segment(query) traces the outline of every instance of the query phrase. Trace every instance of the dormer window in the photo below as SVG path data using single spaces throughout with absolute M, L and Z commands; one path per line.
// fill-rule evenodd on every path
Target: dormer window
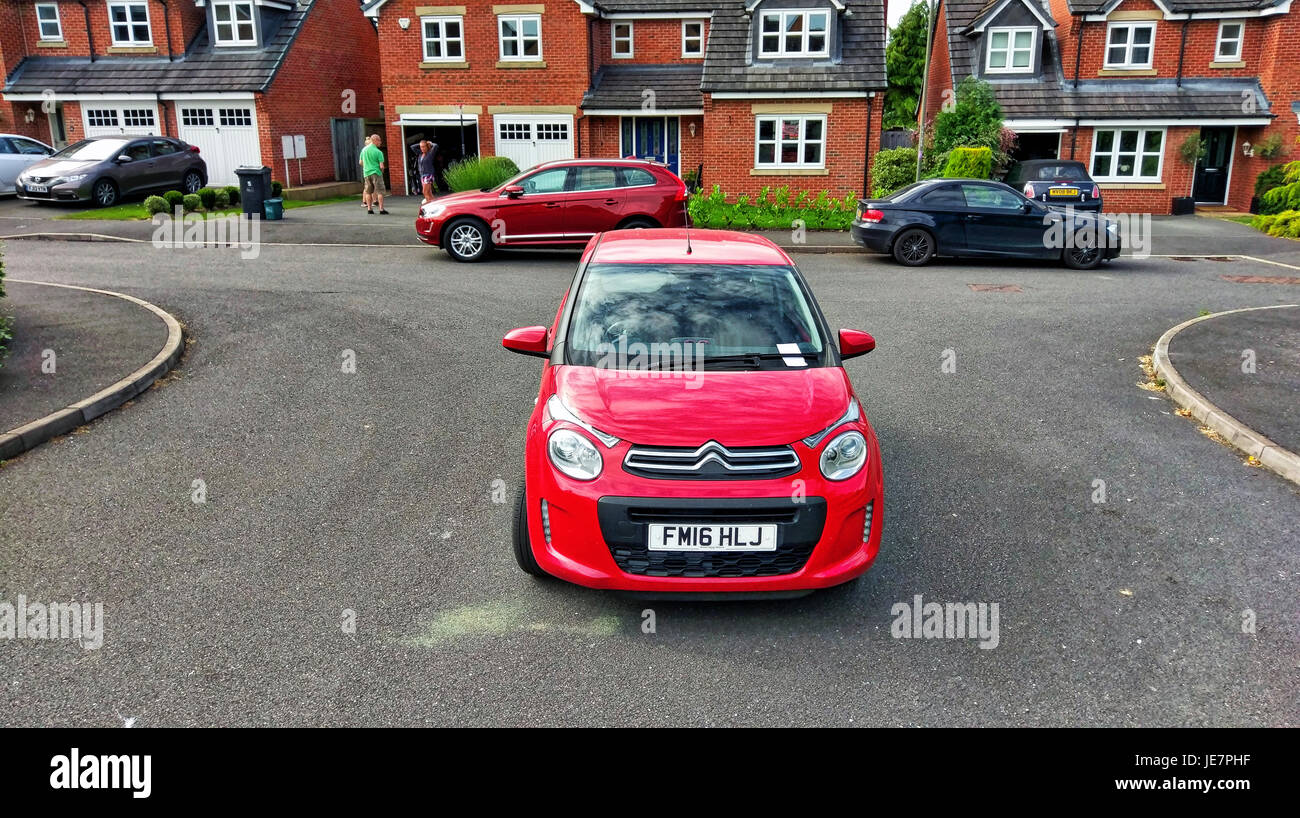
M 1215 62 L 1239 62 L 1242 58 L 1243 23 L 1239 21 L 1222 21 L 1219 26 L 1216 47 Z
M 213 0 L 214 41 L 219 45 L 255 45 L 257 41 L 254 17 L 254 2 L 250 0 Z
M 111 0 L 108 5 L 112 41 L 114 46 L 147 46 L 152 44 L 147 0 L 129 0 L 125 1 Z
M 634 57 L 633 22 L 613 22 L 612 27 L 612 57 L 616 59 L 623 58 L 630 58 Z
M 36 5 L 39 34 L 39 39 L 43 41 L 62 41 L 63 38 L 57 3 L 40 3 Z
M 826 10 L 780 10 L 762 12 L 760 16 L 759 54 L 765 57 L 812 57 L 829 55 L 829 38 L 830 12 Z
M 1001 27 L 987 29 L 988 43 L 986 69 L 987 73 L 1031 73 L 1034 69 L 1034 49 L 1036 42 L 1038 29 L 1034 27 Z
M 1134 69 L 1151 69 L 1155 22 L 1141 23 L 1109 23 L 1105 64 L 1105 68 Z

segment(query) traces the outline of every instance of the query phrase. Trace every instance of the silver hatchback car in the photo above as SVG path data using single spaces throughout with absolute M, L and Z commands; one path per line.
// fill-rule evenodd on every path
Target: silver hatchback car
M 157 190 L 179 190 L 185 193 L 195 193 L 207 183 L 206 163 L 199 155 L 199 149 L 177 139 L 161 136 L 115 136 L 89 138 L 73 144 L 24 170 L 16 179 L 16 194 L 20 199 L 68 202 L 91 201 L 104 208 L 116 204 L 125 196 Z

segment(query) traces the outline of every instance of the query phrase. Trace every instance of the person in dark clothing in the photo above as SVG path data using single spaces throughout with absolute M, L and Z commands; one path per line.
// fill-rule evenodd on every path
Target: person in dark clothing
M 417 163 L 424 202 L 431 201 L 434 197 L 434 191 L 436 176 L 436 166 L 435 162 L 437 146 L 428 140 L 420 142 L 420 153 Z

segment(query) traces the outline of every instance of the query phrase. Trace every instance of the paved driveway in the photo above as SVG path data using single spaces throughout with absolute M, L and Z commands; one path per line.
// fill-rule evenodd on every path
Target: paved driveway
M 412 724 L 848 724 L 1298 725 L 1296 600 L 1300 568 L 1300 496 L 1294 487 L 1202 435 L 1163 398 L 1140 389 L 1137 363 L 1164 330 L 1199 311 L 1295 301 L 1296 286 L 1228 283 L 1219 277 L 1230 265 L 1203 261 L 1120 261 L 1094 273 L 1005 265 L 945 265 L 912 272 L 859 254 L 799 257 L 831 323 L 875 332 L 879 349 L 847 364 L 884 448 L 887 533 L 878 565 L 859 582 L 792 602 L 649 603 L 526 578 L 508 554 L 509 506 L 493 503 L 494 480 L 512 490 L 520 478 L 522 428 L 536 393 L 539 362 L 500 350 L 504 330 L 549 320 L 574 268 L 572 257 L 512 257 L 484 265 L 455 265 L 428 248 L 264 248 L 260 260 L 241 262 L 234 251 L 156 251 L 141 245 L 11 242 L 5 252 L 10 274 L 120 289 L 176 312 L 196 339 L 177 380 L 75 434 L 0 467 L 0 588 L 6 598 L 103 601 L 108 625 L 99 651 L 57 641 L 0 643 L 1 723 L 116 725 Z M 892 606 L 920 595 L 934 602 L 999 602 L 1000 644 L 984 651 L 974 641 L 891 639 Z M 656 633 L 641 632 L 644 609 L 655 610 Z M 204 480 L 206 504 L 192 503 L 194 480 Z M 356 374 L 340 371 L 347 350 L 356 352 Z M 356 634 L 342 632 L 348 610 L 356 613 Z M 948 349 L 957 372 L 940 371 Z M 1259 625 L 1243 634 L 1247 608 Z

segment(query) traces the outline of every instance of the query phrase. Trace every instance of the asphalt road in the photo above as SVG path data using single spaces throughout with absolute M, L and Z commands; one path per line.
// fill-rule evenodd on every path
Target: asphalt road
M 176 379 L 76 434 L 41 447 L 0 467 L 0 589 L 6 599 L 104 602 L 104 647 L 89 651 L 66 641 L 0 641 L 0 725 L 415 725 L 425 724 L 1276 725 L 1300 725 L 1300 629 L 1295 612 L 1300 569 L 1300 490 L 1196 431 L 1164 398 L 1140 389 L 1138 360 L 1167 328 L 1201 311 L 1296 301 L 1296 285 L 1227 283 L 1219 275 L 1257 271 L 1249 262 L 1122 260 L 1096 272 L 963 263 L 910 271 L 863 255 L 809 255 L 798 258 L 832 324 L 874 332 L 879 349 L 847 365 L 884 447 L 887 532 L 880 560 L 861 581 L 790 602 L 645 602 L 529 578 L 516 570 L 508 549 L 510 505 L 493 503 L 494 480 L 510 499 L 521 476 L 522 427 L 536 393 L 540 363 L 500 349 L 504 330 L 550 321 L 575 264 L 571 256 L 511 256 L 485 266 L 454 265 L 434 250 L 266 247 L 257 261 L 223 250 L 154 250 L 146 245 L 10 242 L 5 255 L 10 275 L 117 289 L 160 304 L 182 319 L 195 340 Z M 1000 644 L 985 651 L 973 640 L 891 639 L 891 607 L 919 594 L 927 601 L 1000 603 Z M 976 292 L 969 284 L 1017 285 L 1021 292 Z M 642 633 L 643 609 L 654 609 L 656 633 Z M 356 373 L 341 372 L 345 350 L 356 351 Z M 196 478 L 206 485 L 206 503 L 191 502 Z M 955 354 L 956 373 L 940 372 L 946 349 Z M 355 635 L 340 627 L 347 610 L 356 612 Z M 1247 608 L 1254 613 L 1255 633 L 1242 633 Z M 1092 502 L 1103 479 L 1107 502 Z

